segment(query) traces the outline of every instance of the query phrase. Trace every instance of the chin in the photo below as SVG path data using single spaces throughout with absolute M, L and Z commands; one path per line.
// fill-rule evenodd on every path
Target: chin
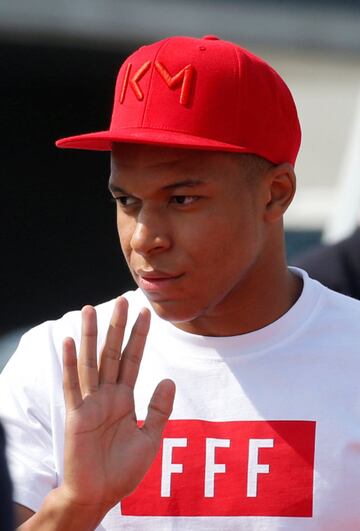
M 190 305 L 182 303 L 179 301 L 168 301 L 156 302 L 149 300 L 150 303 L 153 309 L 159 317 L 163 319 L 172 323 L 181 323 L 190 322 L 199 317 L 201 313 L 200 311 L 195 311 L 197 310 L 194 305 Z

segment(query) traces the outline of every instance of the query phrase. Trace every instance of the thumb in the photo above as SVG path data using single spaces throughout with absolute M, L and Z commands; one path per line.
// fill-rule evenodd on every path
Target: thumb
M 146 418 L 144 423 L 141 429 L 146 432 L 156 445 L 159 444 L 161 436 L 172 410 L 175 396 L 175 383 L 171 380 L 162 380 L 157 386 L 150 401 Z

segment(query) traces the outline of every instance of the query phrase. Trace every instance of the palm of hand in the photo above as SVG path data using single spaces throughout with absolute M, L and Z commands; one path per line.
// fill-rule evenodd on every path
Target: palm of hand
M 118 299 L 109 329 L 105 345 L 102 351 L 99 370 L 96 361 L 96 316 L 94 310 L 88 307 L 83 310 L 83 321 L 82 338 L 78 363 L 73 341 L 68 339 L 64 343 L 64 390 L 66 406 L 65 459 L 64 486 L 73 503 L 84 505 L 103 505 L 109 509 L 136 487 L 148 469 L 158 450 L 162 431 L 171 412 L 174 395 L 174 384 L 169 381 L 164 381 L 159 384 L 150 402 L 148 415 L 142 427 L 138 427 L 135 412 L 133 391 L 149 326 L 149 313 L 143 310 L 134 326 L 128 344 L 120 356 L 121 348 L 126 320 L 126 300 Z

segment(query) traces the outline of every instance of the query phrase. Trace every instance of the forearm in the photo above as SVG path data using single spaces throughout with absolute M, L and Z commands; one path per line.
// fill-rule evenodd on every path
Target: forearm
M 52 490 L 45 499 L 43 504 L 38 512 L 17 528 L 18 531 L 93 531 L 99 524 L 107 511 L 103 506 L 80 505 L 69 502 L 60 488 Z

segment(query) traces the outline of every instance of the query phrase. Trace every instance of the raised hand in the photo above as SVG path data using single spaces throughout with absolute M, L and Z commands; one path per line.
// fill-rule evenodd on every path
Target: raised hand
M 150 323 L 150 312 L 145 308 L 139 314 L 126 347 L 122 349 L 124 333 L 127 317 L 127 300 L 120 297 L 116 302 L 98 368 L 96 347 L 97 339 L 96 311 L 88 305 L 82 309 L 82 333 L 79 356 L 77 360 L 74 341 L 70 338 L 65 339 L 63 346 L 64 374 L 64 391 L 66 410 L 64 481 L 61 488 L 70 503 L 85 506 L 98 506 L 103 515 L 121 499 L 133 491 L 151 464 L 158 450 L 163 429 L 171 412 L 175 393 L 174 383 L 170 380 L 164 380 L 157 387 L 150 402 L 147 416 L 142 428 L 138 427 L 135 413 L 133 392 Z

